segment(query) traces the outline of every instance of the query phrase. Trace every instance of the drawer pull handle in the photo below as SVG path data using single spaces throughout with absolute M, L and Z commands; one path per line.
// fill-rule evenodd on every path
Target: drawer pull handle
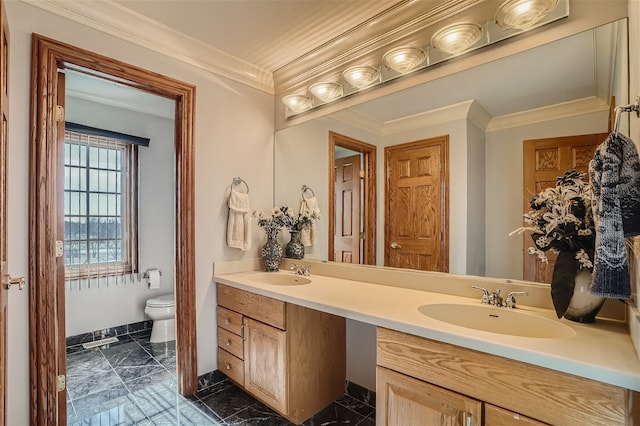
M 228 318 L 224 320 L 225 325 L 229 325 L 230 324 L 230 320 Z
M 232 367 L 231 364 L 227 363 L 226 368 L 227 370 L 231 370 Z
M 462 412 L 462 425 L 465 426 L 471 426 L 473 418 L 471 413 L 467 412 Z
M 228 347 L 232 346 L 231 345 L 231 341 L 229 340 L 227 340 L 226 345 Z

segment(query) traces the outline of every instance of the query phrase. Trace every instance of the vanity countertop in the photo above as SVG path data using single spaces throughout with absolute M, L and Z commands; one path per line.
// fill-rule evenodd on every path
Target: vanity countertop
M 522 337 L 476 330 L 439 321 L 423 315 L 418 309 L 421 305 L 439 303 L 471 304 L 480 305 L 479 299 L 406 288 L 312 274 L 310 283 L 302 285 L 278 285 L 262 283 L 259 277 L 265 274 L 262 270 L 214 275 L 214 281 L 284 301 L 351 319 L 520 361 L 630 389 L 640 392 L 640 362 L 634 348 L 626 325 L 620 322 L 597 319 L 596 324 L 581 324 L 563 319 L 558 321 L 555 311 L 518 304 L 517 309 L 520 313 L 539 316 L 561 322 L 575 331 L 573 337 L 553 338 L 540 338 Z M 292 275 L 292 272 L 281 271 L 273 274 Z

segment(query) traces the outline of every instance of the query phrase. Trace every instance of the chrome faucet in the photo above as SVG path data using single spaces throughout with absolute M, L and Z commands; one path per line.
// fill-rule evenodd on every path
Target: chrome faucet
M 294 263 L 288 269 L 294 271 L 297 275 L 306 276 L 310 276 L 310 271 L 312 267 L 310 265 L 308 266 L 300 266 Z
M 501 291 L 502 290 L 498 289 L 497 290 L 489 295 L 489 304 L 499 307 L 503 306 L 503 298 L 501 295 Z
M 505 301 L 501 295 L 501 290 L 497 289 L 495 292 L 491 293 L 486 289 L 482 287 L 476 286 L 471 287 L 482 291 L 481 302 L 483 304 L 488 304 L 493 305 L 498 307 L 505 306 L 508 308 L 516 308 L 516 301 L 514 296 L 519 295 L 528 295 L 528 292 L 522 291 L 514 291 L 509 293 Z
M 528 292 L 522 291 L 515 291 L 509 293 L 506 300 L 506 307 L 509 308 L 515 308 L 516 306 L 516 301 L 514 296 L 517 295 L 528 295 Z

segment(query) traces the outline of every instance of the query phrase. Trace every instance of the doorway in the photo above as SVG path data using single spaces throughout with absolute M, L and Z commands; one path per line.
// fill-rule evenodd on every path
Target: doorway
M 174 100 L 175 104 L 175 130 L 174 163 L 176 192 L 174 201 L 175 231 L 175 279 L 177 374 L 178 391 L 183 394 L 193 394 L 197 389 L 195 294 L 195 260 L 193 139 L 195 88 L 191 85 L 81 49 L 34 34 L 32 42 L 32 117 L 31 130 L 29 220 L 30 226 L 29 253 L 30 364 L 31 424 L 64 424 L 66 417 L 66 398 L 64 382 L 65 349 L 64 344 L 64 284 L 62 258 L 57 249 L 61 244 L 62 238 L 58 236 L 58 213 L 60 201 L 56 195 L 61 181 L 58 166 L 57 140 L 62 119 L 58 105 L 59 95 L 64 92 L 58 81 L 58 69 L 68 69 L 83 72 Z
M 573 169 L 586 173 L 588 180 L 588 170 L 589 164 L 599 144 L 607 138 L 608 132 L 598 134 L 592 134 L 529 140 L 523 141 L 523 179 L 524 185 L 523 192 L 524 214 L 531 210 L 530 201 L 533 195 L 545 189 L 556 185 L 556 179 L 568 170 Z M 551 283 L 557 255 L 547 251 L 548 262 L 542 262 L 539 258 L 528 253 L 528 247 L 532 246 L 531 231 L 525 231 L 523 241 L 523 280 L 544 283 Z
M 367 264 L 372 265 L 376 263 L 376 146 L 330 131 L 329 136 L 329 217 L 328 246 L 328 259 L 332 261 Z M 347 150 L 351 158 L 346 160 L 340 160 L 335 157 L 342 157 L 339 150 Z M 339 164 L 342 184 L 336 184 L 337 170 Z M 339 237 L 337 230 L 349 228 L 349 232 L 341 232 Z M 349 194 L 348 201 L 344 202 L 344 194 Z M 354 166 L 356 162 L 358 171 L 354 173 Z M 338 191 L 341 195 L 338 201 Z M 357 256 L 352 254 L 357 250 Z M 346 169 L 350 170 L 345 174 Z
M 386 178 L 385 193 L 385 266 L 443 272 L 449 272 L 449 214 L 448 135 L 385 148 L 385 174 Z

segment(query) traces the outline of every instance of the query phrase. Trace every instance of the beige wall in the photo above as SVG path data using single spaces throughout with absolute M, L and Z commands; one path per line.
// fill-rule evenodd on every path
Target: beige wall
M 9 270 L 13 276 L 28 275 L 28 253 L 27 240 L 29 111 L 30 63 L 30 45 L 33 32 L 86 49 L 196 85 L 195 149 L 196 247 L 196 290 L 198 354 L 198 375 L 216 369 L 215 287 L 211 284 L 212 260 L 233 260 L 256 256 L 256 249 L 261 242 L 261 235 L 255 232 L 252 251 L 244 252 L 225 248 L 226 192 L 233 177 L 240 176 L 250 184 L 252 209 L 271 209 L 273 189 L 273 97 L 264 93 L 169 58 L 53 15 L 18 0 L 6 3 L 11 34 L 10 73 L 10 109 L 8 199 L 11 208 L 8 212 L 10 249 L 9 256 Z M 28 292 L 10 291 L 9 296 L 9 321 L 8 424 L 13 425 L 29 425 L 28 358 Z

